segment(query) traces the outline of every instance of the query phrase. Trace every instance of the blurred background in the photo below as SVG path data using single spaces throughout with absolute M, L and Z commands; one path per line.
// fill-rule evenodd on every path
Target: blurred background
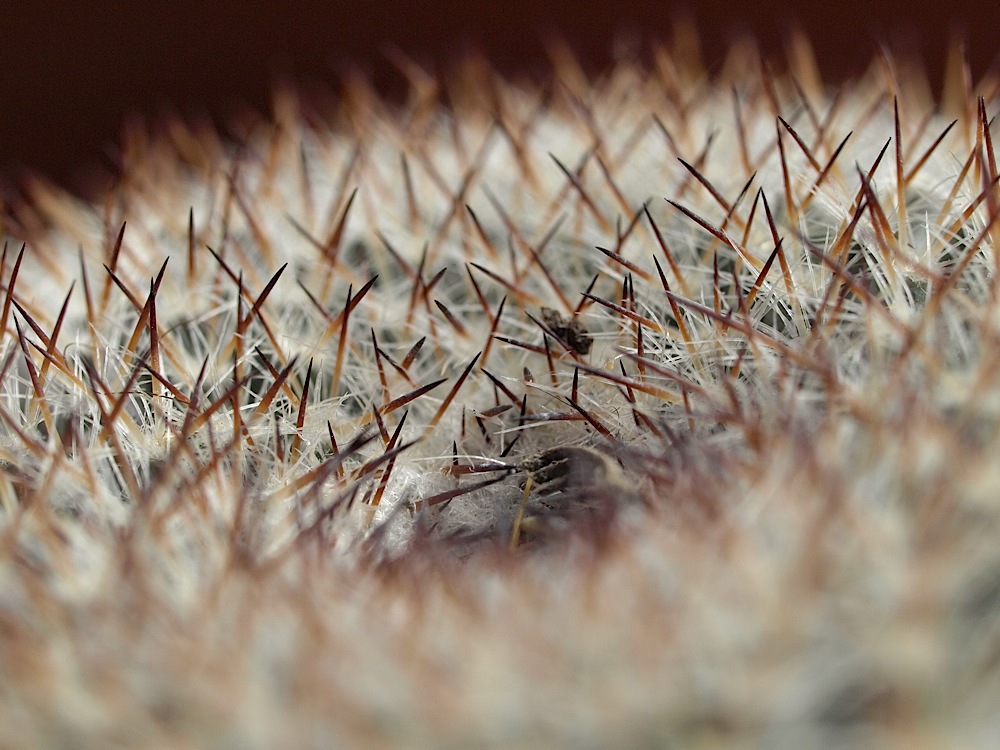
M 794 24 L 811 38 L 824 76 L 830 83 L 861 72 L 880 43 L 924 60 L 936 85 L 940 80 L 950 35 L 963 35 L 975 79 L 997 63 L 1000 4 L 984 3 L 966 13 L 921 0 L 817 2 L 800 6 L 781 0 L 741 3 L 710 0 L 679 6 L 658 0 L 632 0 L 627 3 L 573 2 L 569 0 L 434 0 L 410 4 L 384 0 L 357 2 L 306 0 L 267 3 L 239 0 L 147 2 L 49 0 L 23 3 L 0 17 L 0 179 L 16 182 L 25 170 L 37 171 L 79 192 L 96 185 L 114 162 L 107 156 L 130 114 L 150 118 L 169 110 L 191 117 L 207 115 L 223 126 L 241 107 L 267 112 L 269 89 L 277 77 L 334 88 L 347 66 L 362 71 L 387 95 L 399 95 L 403 81 L 384 51 L 394 45 L 431 68 L 445 66 L 468 51 L 484 51 L 500 69 L 512 74 L 541 75 L 547 64 L 545 40 L 555 36 L 565 40 L 592 73 L 610 64 L 616 47 L 668 35 L 678 18 L 686 18 L 698 29 L 703 56 L 710 65 L 718 62 L 731 39 L 752 34 L 766 53 L 780 53 Z

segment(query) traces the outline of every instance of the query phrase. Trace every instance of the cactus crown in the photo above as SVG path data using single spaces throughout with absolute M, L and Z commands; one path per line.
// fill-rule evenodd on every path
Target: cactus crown
M 287 91 L 276 92 L 273 121 L 257 124 L 239 146 L 172 120 L 154 134 L 136 129 L 122 146 L 122 177 L 102 205 L 86 205 L 39 180 L 7 214 L 11 242 L 4 248 L 0 409 L 0 623 L 9 634 L 2 660 L 26 659 L 6 721 L 40 746 L 70 735 L 97 747 L 115 725 L 143 744 L 198 737 L 210 744 L 554 742 L 592 741 L 760 738 L 786 727 L 826 740 L 849 731 L 893 732 L 922 715 L 943 735 L 960 737 L 964 727 L 932 712 L 940 683 L 986 692 L 1000 677 L 958 647 L 997 649 L 981 623 L 996 616 L 995 496 L 1000 396 L 996 362 L 999 186 L 991 123 L 999 92 L 995 80 L 973 87 L 960 63 L 936 105 L 919 71 L 883 57 L 861 79 L 829 92 L 806 53 L 780 74 L 742 47 L 712 76 L 665 47 L 645 66 L 627 62 L 590 81 L 564 56 L 547 85 L 511 84 L 477 60 L 446 85 L 412 66 L 409 103 L 393 108 L 354 80 L 337 112 L 319 119 Z M 952 692 L 984 733 L 997 723 Z M 65 697 L 43 706 L 34 697 L 50 680 Z M 750 688 L 767 675 L 767 696 Z

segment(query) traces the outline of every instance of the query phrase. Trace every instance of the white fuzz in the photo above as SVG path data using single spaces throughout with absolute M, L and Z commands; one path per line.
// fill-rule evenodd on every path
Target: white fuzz
M 625 62 L 592 83 L 565 61 L 545 87 L 507 83 L 478 61 L 446 87 L 414 68 L 411 101 L 393 108 L 354 81 L 338 111 L 319 117 L 279 91 L 272 122 L 256 123 L 239 146 L 173 121 L 124 141 L 121 179 L 101 203 L 89 206 L 40 181 L 6 214 L 0 376 L 0 747 L 471 747 L 995 746 L 1000 740 L 1000 553 L 1000 397 L 998 280 L 1000 191 L 990 123 L 998 103 L 996 82 L 950 82 L 943 106 L 931 102 L 918 71 L 884 58 L 863 79 L 828 92 L 805 57 L 780 74 L 739 48 L 715 76 L 658 49 L 650 67 Z

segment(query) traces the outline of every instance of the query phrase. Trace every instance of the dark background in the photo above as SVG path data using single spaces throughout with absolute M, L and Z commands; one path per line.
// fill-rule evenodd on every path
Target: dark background
M 976 78 L 996 62 L 1000 4 L 986 2 L 971 12 L 948 10 L 939 2 L 817 2 L 800 6 L 775 0 L 744 4 L 716 0 L 679 6 L 644 0 L 616 3 L 552 0 L 481 2 L 470 0 L 430 0 L 424 3 L 305 0 L 267 3 L 231 0 L 126 2 L 45 0 L 19 3 L 19 8 L 0 17 L 0 179 L 17 181 L 26 169 L 38 171 L 78 191 L 95 184 L 94 170 L 112 166 L 108 154 L 128 114 L 152 117 L 171 108 L 189 117 L 205 113 L 221 124 L 242 106 L 267 111 L 269 87 L 277 75 L 335 87 L 346 64 L 363 70 L 384 92 L 399 94 L 402 81 L 383 52 L 388 44 L 395 45 L 429 66 L 445 66 L 465 51 L 482 50 L 505 72 L 538 74 L 545 69 L 545 39 L 554 33 L 569 43 L 592 72 L 609 64 L 615 39 L 665 37 L 681 13 L 699 29 L 704 56 L 710 64 L 719 60 L 728 41 L 742 34 L 754 34 L 765 53 L 779 53 L 793 22 L 811 37 L 825 78 L 832 82 L 861 71 L 880 42 L 924 59 L 934 81 L 940 78 L 950 33 L 963 33 Z

